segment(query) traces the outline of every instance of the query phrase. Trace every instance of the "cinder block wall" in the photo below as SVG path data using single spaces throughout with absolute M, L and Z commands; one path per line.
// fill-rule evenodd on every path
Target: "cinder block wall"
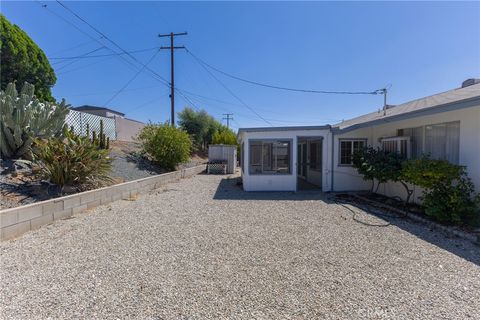
M 173 181 L 192 176 L 204 171 L 207 166 L 204 165 L 194 167 L 158 175 L 128 182 L 85 192 L 35 203 L 23 206 L 0 211 L 0 236 L 1 240 L 11 239 L 31 230 L 35 230 L 41 226 L 51 223 L 57 220 L 66 218 L 84 210 L 93 208 L 100 205 L 123 199 L 127 199 L 140 193 L 144 193 L 157 188 Z

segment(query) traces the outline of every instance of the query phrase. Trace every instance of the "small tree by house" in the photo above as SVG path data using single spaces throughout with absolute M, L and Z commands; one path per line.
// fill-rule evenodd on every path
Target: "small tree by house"
M 407 195 L 405 203 L 409 203 L 413 191 L 409 187 L 402 172 L 402 164 L 406 159 L 401 155 L 393 152 L 389 152 L 378 148 L 367 147 L 355 153 L 353 157 L 353 165 L 363 177 L 366 180 L 372 181 L 372 191 L 377 192 L 380 184 L 388 182 L 399 182 L 405 188 Z M 374 184 L 377 180 L 377 186 L 374 191 Z

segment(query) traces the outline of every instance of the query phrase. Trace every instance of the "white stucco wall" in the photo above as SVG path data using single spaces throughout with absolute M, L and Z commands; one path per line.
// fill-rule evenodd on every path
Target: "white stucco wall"
M 410 119 L 382 124 L 367 128 L 363 128 L 335 136 L 334 153 L 334 168 L 335 172 L 334 183 L 334 190 L 337 191 L 369 189 L 372 183 L 363 181 L 354 168 L 350 167 L 343 167 L 338 165 L 339 147 L 339 139 L 344 138 L 368 138 L 367 144 L 375 147 L 380 146 L 379 138 L 394 136 L 397 134 L 397 129 L 409 128 L 447 122 L 460 121 L 460 135 L 459 158 L 459 164 L 467 167 L 467 171 L 469 176 L 472 180 L 476 187 L 477 192 L 480 192 L 480 104 L 478 106 L 440 113 L 418 117 Z M 388 183 L 381 187 L 378 191 L 389 196 L 396 196 L 405 197 L 405 189 L 399 183 Z M 415 190 L 415 198 L 422 194 L 418 186 Z
M 331 146 L 331 134 L 329 129 L 319 130 L 280 130 L 278 131 L 252 132 L 242 132 L 239 137 L 240 143 L 244 143 L 244 160 L 245 165 L 242 169 L 242 175 L 243 187 L 245 191 L 296 191 L 297 185 L 297 137 L 322 137 L 322 190 L 326 191 L 330 191 L 330 172 L 331 162 L 327 155 L 331 153 L 328 151 Z M 250 175 L 248 166 L 250 157 L 249 142 L 252 139 L 269 139 L 290 140 L 292 144 L 291 151 L 291 170 L 290 174 L 256 175 Z

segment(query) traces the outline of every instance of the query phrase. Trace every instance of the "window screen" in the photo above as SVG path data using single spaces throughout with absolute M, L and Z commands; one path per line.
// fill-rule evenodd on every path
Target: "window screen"
M 321 143 L 319 142 L 311 142 L 310 145 L 310 169 L 316 170 L 320 170 L 321 168 Z
M 276 140 L 268 140 L 262 141 L 257 140 L 253 141 L 250 141 L 250 153 L 249 174 L 287 174 L 291 172 L 291 145 L 290 141 Z

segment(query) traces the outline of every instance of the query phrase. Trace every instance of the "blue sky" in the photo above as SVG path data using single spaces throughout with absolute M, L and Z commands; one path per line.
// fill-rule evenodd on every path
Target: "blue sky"
M 186 45 L 193 54 L 219 69 L 244 78 L 276 85 L 309 89 L 339 91 L 370 91 L 390 85 L 388 104 L 397 104 L 457 87 L 467 78 L 480 76 L 480 2 L 451 3 L 445 2 L 247 2 L 65 2 L 66 5 L 126 50 L 151 49 L 133 54 L 144 64 L 156 53 L 154 47 L 168 44 L 168 38 L 159 39 L 156 34 L 187 31 L 189 35 L 176 39 L 176 45 Z M 288 92 L 253 86 L 214 73 L 235 95 L 274 125 L 310 125 L 332 123 L 376 110 L 382 106 L 383 96 L 357 96 L 325 95 Z M 117 49 L 55 2 L 4 2 L 1 8 L 3 14 L 29 34 L 50 58 L 74 57 L 95 50 L 91 55 L 111 54 L 100 44 Z M 74 106 L 86 104 L 102 106 L 135 75 L 140 66 L 133 67 L 117 56 L 62 61 L 51 58 L 58 80 L 52 92 L 57 99 L 64 98 Z M 223 113 L 234 113 L 233 128 L 269 125 L 243 105 L 197 63 L 188 53 L 176 50 L 176 84 L 197 108 L 204 108 L 220 121 Z M 170 104 L 167 87 L 144 71 L 121 93 L 108 103 L 108 107 L 124 112 L 130 118 L 144 121 L 163 122 L 170 118 Z M 148 66 L 167 80 L 170 74 L 169 51 L 161 50 Z M 191 104 L 176 94 L 176 107 L 178 111 Z M 76 24 L 76 28 L 63 20 Z M 47 4 L 47 10 L 40 5 Z

